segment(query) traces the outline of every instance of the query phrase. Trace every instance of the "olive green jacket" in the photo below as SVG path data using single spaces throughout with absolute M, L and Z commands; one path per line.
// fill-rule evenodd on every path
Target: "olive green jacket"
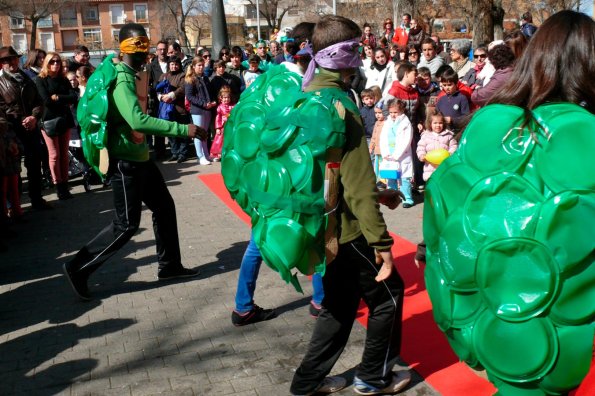
M 136 93 L 135 71 L 125 64 L 121 62 L 115 65 L 117 73 L 116 81 L 110 90 L 107 120 L 108 140 L 108 150 L 111 158 L 140 162 L 149 161 L 149 150 L 146 138 L 142 137 L 142 142 L 134 143 L 132 131 L 136 131 L 145 134 L 174 137 L 188 137 L 188 126 L 152 117 L 142 112 Z
M 381 251 L 389 250 L 394 242 L 389 234 L 378 203 L 378 191 L 376 187 L 376 179 L 371 162 L 360 115 L 346 110 L 345 123 L 346 142 L 340 166 L 340 181 L 342 189 L 342 204 L 340 208 L 341 215 L 339 233 L 339 243 L 344 244 L 354 240 L 363 234 L 369 245 Z M 343 89 L 339 73 L 319 68 L 317 74 L 304 91 L 310 92 L 330 88 Z

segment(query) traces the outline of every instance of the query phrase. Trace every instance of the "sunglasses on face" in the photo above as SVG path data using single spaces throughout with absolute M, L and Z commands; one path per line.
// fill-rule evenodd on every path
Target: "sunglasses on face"
M 51 65 L 56 64 L 60 64 L 62 63 L 61 60 L 59 60 L 53 59 L 49 61 L 48 64 Z
M 416 55 L 419 53 L 416 51 L 411 51 L 413 52 L 408 52 L 409 55 Z
M 209 54 L 205 54 L 201 57 L 206 58 L 211 58 L 211 55 Z
M 221 53 L 222 57 L 224 54 L 225 56 L 230 54 L 228 53 L 230 52 L 223 52 Z
M 476 54 L 477 59 L 478 58 L 482 58 L 483 59 L 487 58 L 487 55 L 485 54 Z

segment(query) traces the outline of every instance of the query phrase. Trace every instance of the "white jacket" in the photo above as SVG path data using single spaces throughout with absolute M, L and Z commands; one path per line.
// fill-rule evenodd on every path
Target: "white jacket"
M 375 68 L 369 68 L 365 70 L 367 80 L 366 83 L 365 88 L 369 88 L 373 86 L 379 86 L 382 93 L 388 92 L 393 82 L 396 78 L 394 67 L 394 63 L 391 61 L 389 61 L 384 69 L 380 71 Z
M 411 123 L 406 115 L 402 113 L 394 122 L 390 116 L 384 123 L 380 136 L 380 150 L 383 161 L 387 161 L 386 157 L 390 157 L 389 161 L 394 161 L 398 163 L 401 173 L 401 177 L 413 177 L 413 170 L 411 145 L 413 130 Z M 390 144 L 391 140 L 390 137 L 393 133 L 395 137 L 393 146 Z

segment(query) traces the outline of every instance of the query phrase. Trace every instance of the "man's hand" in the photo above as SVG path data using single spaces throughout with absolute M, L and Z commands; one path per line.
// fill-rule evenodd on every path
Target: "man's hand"
M 382 191 L 379 191 L 378 196 L 379 203 L 385 205 L 391 210 L 397 208 L 400 203 L 405 199 L 404 195 L 398 190 L 387 189 Z
M 207 131 L 200 127 L 193 124 L 189 124 L 188 127 L 188 137 L 191 138 L 197 138 L 200 140 L 205 140 L 208 136 L 208 135 Z
M 389 249 L 388 251 L 377 252 L 380 256 L 382 258 L 383 262 L 378 274 L 375 278 L 376 281 L 379 282 L 386 280 L 391 274 L 393 270 L 393 260 L 392 253 Z M 377 262 L 379 261 L 377 256 Z
M 25 129 L 25 130 L 29 131 L 34 130 L 37 125 L 37 119 L 33 116 L 28 116 L 23 119 L 22 124 Z

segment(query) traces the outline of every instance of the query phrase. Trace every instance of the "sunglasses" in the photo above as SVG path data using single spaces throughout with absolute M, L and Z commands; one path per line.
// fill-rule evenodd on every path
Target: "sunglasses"
M 419 53 L 416 51 L 412 51 L 414 52 L 408 52 L 409 55 L 415 55 Z
M 53 59 L 49 61 L 48 64 L 51 65 L 56 64 L 60 64 L 63 62 L 60 60 Z
M 487 58 L 487 55 L 485 54 L 477 54 L 475 55 L 477 58 L 481 58 L 483 59 Z
M 209 54 L 205 54 L 201 56 L 204 58 L 211 58 L 211 55 Z
M 221 55 L 228 55 L 231 53 L 227 52 L 222 52 Z

